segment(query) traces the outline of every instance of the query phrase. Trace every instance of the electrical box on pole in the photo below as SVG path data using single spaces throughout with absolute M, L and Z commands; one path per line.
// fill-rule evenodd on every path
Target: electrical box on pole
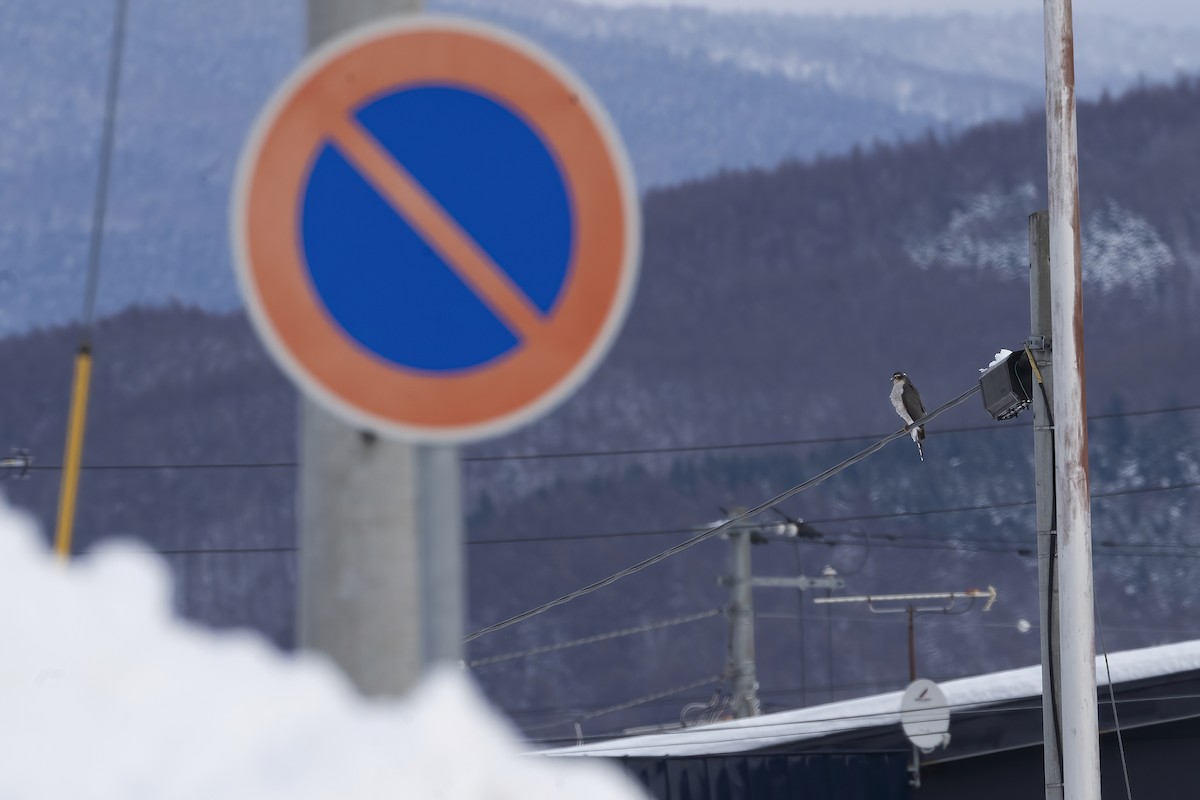
M 1022 411 L 1029 407 L 1033 394 L 1033 369 L 1023 349 L 1009 354 L 985 370 L 979 380 L 982 400 L 987 411 L 997 422 L 1014 418 Z

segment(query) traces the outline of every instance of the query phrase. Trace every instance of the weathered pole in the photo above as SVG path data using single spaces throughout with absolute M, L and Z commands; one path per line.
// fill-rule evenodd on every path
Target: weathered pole
M 907 606 L 907 633 L 908 647 L 909 681 L 911 683 L 917 679 L 915 647 L 915 607 L 911 604 Z
M 1061 737 L 1061 691 L 1057 609 L 1059 603 L 1054 480 L 1054 428 L 1050 410 L 1053 399 L 1053 355 L 1051 345 L 1051 304 L 1048 212 L 1039 210 L 1029 216 L 1031 351 L 1037 368 L 1034 372 L 1043 389 L 1033 386 L 1035 495 L 1039 593 L 1039 633 L 1042 669 L 1045 794 L 1046 800 L 1063 800 Z
M 398 695 L 408 690 L 431 662 L 460 660 L 464 618 L 460 461 L 457 447 L 416 445 L 394 441 L 349 425 L 308 399 L 302 400 L 299 495 L 299 645 L 328 654 L 366 695 Z M 420 11 L 420 0 L 307 0 L 310 49 L 350 29 L 394 14 Z
M 1072 15 L 1070 0 L 1044 0 L 1049 224 L 1054 395 L 1056 475 L 1055 480 L 1059 559 L 1059 621 L 1060 627 L 1063 776 L 1065 800 L 1093 800 L 1100 796 L 1097 703 L 1094 658 L 1094 603 L 1092 566 L 1081 277 L 1081 254 Z
M 732 705 L 735 719 L 760 715 L 760 706 L 757 694 L 758 685 L 756 673 L 754 638 L 754 620 L 752 584 L 751 529 L 736 527 L 730 530 L 728 538 L 731 546 L 731 575 L 729 580 L 731 600 L 728 610 L 730 629 L 730 666 L 732 689 Z

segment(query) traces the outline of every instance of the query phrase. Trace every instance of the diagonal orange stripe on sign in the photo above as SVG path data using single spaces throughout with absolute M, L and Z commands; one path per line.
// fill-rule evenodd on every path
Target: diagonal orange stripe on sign
M 504 271 L 399 161 L 354 120 L 339 117 L 328 121 L 329 133 L 336 146 L 361 175 L 426 242 L 458 276 L 519 339 L 526 341 L 543 327 L 544 321 L 540 311 Z

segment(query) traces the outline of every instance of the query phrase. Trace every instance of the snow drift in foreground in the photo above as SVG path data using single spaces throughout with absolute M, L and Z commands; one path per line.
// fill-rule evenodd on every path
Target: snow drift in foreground
M 329 663 L 311 655 L 288 657 L 248 633 L 212 633 L 171 618 L 167 572 L 155 556 L 112 547 L 63 567 L 41 544 L 31 524 L 0 502 L 0 754 L 0 798 L 123 800 L 250 799 L 462 798 L 499 800 L 573 797 L 600 800 L 624 800 L 642 796 L 623 775 L 596 763 L 568 764 L 520 754 L 513 731 L 486 706 L 469 679 L 451 667 L 431 676 L 406 702 L 367 703 Z

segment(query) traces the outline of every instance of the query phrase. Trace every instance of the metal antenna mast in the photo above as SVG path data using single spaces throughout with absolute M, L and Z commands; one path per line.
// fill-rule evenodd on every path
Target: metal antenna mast
M 951 613 L 960 599 L 970 599 L 973 603 L 975 599 L 986 598 L 987 602 L 982 610 L 989 611 L 996 599 L 996 589 L 990 585 L 987 590 L 973 589 L 957 592 L 923 593 L 814 598 L 814 603 L 821 604 L 848 603 L 865 603 L 872 613 L 908 613 L 908 641 L 909 681 L 916 680 L 917 674 L 915 656 L 915 630 L 914 623 L 916 615 L 931 613 Z M 943 601 L 941 605 L 917 605 L 917 601 L 931 601 L 938 600 Z M 875 603 L 896 603 L 901 605 L 877 607 Z

